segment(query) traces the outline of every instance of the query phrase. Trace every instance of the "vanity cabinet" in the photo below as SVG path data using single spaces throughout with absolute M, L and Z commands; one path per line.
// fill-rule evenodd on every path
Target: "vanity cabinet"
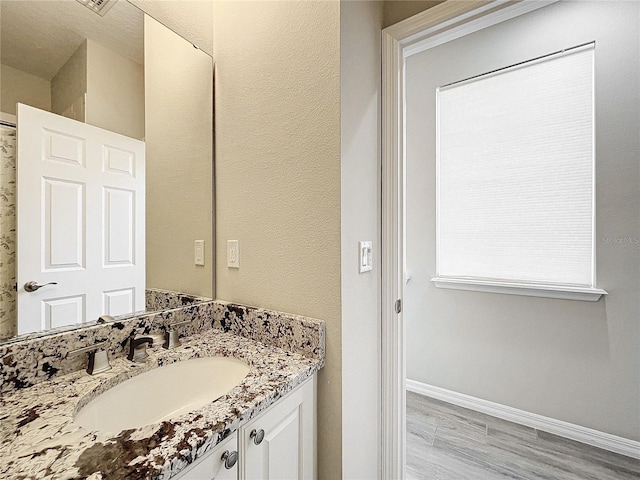
M 307 479 L 312 480 L 316 478 L 316 461 L 315 442 L 316 420 L 316 380 L 315 376 L 277 402 L 242 427 L 208 454 L 174 478 L 181 480 L 233 480 Z M 238 456 L 237 463 L 230 469 L 225 468 L 224 452 L 229 452 L 226 457 L 237 451 Z

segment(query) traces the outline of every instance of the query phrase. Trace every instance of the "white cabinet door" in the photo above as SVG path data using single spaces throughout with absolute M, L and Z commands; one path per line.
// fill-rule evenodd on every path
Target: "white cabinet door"
M 237 461 L 232 467 L 226 469 L 225 462 L 225 452 L 229 455 L 237 454 L 237 435 L 234 431 L 232 435 L 214 448 L 211 453 L 198 460 L 186 470 L 174 477 L 177 480 L 238 480 L 238 465 Z
M 316 416 L 316 375 L 311 379 L 281 400 L 277 402 L 252 421 L 235 432 L 231 436 L 174 478 L 178 480 L 285 480 L 299 479 L 312 480 L 316 478 L 316 450 L 315 446 Z M 225 468 L 225 452 L 238 454 L 238 462 L 230 469 Z
M 18 104 L 17 191 L 17 262 L 18 334 L 25 333 L 93 320 L 104 314 L 117 315 L 145 309 L 145 146 L 143 142 L 25 105 Z M 25 290 L 24 284 L 32 281 L 38 284 L 57 283 L 32 292 Z
M 311 479 L 315 477 L 315 375 L 313 379 L 284 398 L 240 430 L 240 451 L 244 469 L 241 473 L 241 478 L 248 480 L 284 480 Z

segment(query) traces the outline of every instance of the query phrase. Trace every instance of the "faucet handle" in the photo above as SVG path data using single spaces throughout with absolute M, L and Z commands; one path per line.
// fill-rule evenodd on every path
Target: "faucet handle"
M 107 371 L 112 368 L 109 363 L 107 351 L 101 349 L 97 349 L 89 353 L 88 365 L 86 370 L 90 375 L 100 373 Z
M 165 328 L 165 341 L 163 345 L 164 349 L 170 349 L 178 347 L 181 345 L 181 340 L 180 342 L 178 331 L 173 328 L 178 327 L 190 323 L 190 320 L 184 320 L 186 321 L 179 322 L 172 324 Z
M 103 324 L 108 322 L 112 322 L 114 321 L 114 317 L 110 315 L 103 315 L 99 317 L 96 322 L 99 324 Z
M 89 346 L 84 347 L 68 352 L 68 356 L 71 357 L 84 353 L 88 353 L 88 362 L 86 372 L 91 375 L 104 372 L 112 368 L 109 363 L 107 351 L 105 349 L 107 346 L 107 342 L 103 341 Z
M 178 332 L 175 330 L 171 330 L 167 329 L 165 333 L 165 341 L 162 348 L 169 349 L 175 348 L 181 345 Z

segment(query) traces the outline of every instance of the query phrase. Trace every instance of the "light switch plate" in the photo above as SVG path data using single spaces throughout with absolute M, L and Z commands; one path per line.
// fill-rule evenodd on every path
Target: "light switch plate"
M 240 268 L 239 253 L 239 240 L 227 240 L 227 266 L 230 268 Z
M 372 241 L 359 241 L 358 245 L 359 263 L 359 272 L 362 273 L 372 270 L 372 262 L 373 258 L 372 247 Z
M 194 245 L 194 261 L 195 265 L 201 266 L 205 266 L 205 240 L 195 240 Z

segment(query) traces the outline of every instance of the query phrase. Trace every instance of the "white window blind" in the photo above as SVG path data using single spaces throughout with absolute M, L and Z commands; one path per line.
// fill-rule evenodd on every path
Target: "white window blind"
M 451 279 L 453 283 L 481 283 L 537 285 L 546 290 L 559 286 L 572 286 L 580 289 L 595 289 L 594 238 L 594 45 L 590 44 L 538 59 L 440 88 L 437 92 L 437 276 L 433 281 Z

